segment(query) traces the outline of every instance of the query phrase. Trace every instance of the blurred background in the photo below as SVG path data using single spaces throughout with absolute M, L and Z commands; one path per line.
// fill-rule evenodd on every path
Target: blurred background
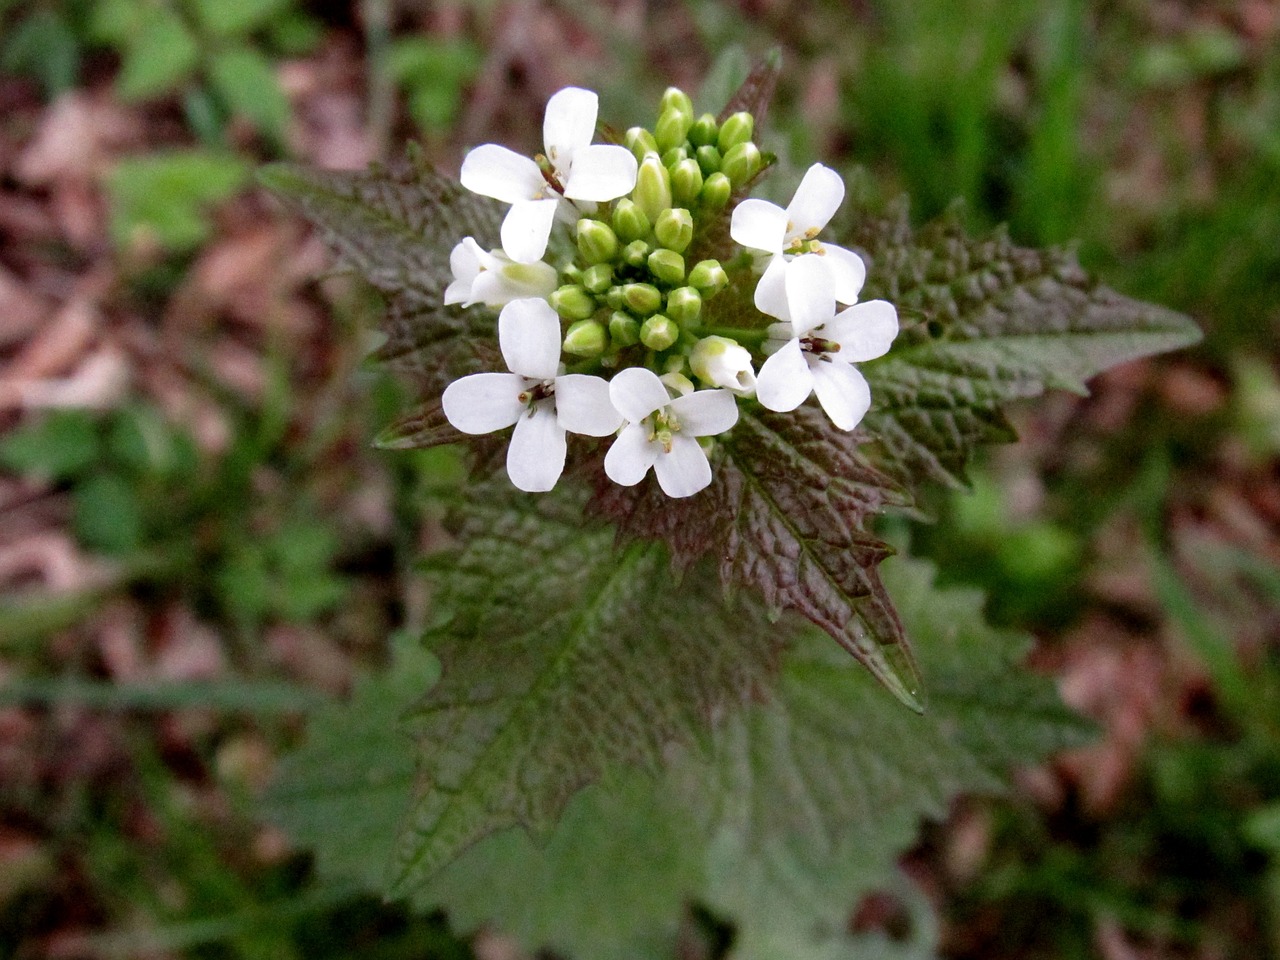
M 409 139 L 449 171 L 480 141 L 536 148 L 545 98 L 571 82 L 600 90 L 603 116 L 620 127 L 646 121 L 667 84 L 696 93 L 705 75 L 781 47 L 785 67 L 762 142 L 793 162 L 865 168 L 856 189 L 878 203 L 909 192 L 919 222 L 962 202 L 961 216 L 975 232 L 1004 223 L 1024 245 L 1074 243 L 1084 264 L 1117 290 L 1193 314 L 1207 334 L 1197 350 L 1125 366 L 1097 379 L 1090 398 L 1055 395 L 1013 413 L 1023 439 L 975 465 L 970 493 L 937 492 L 934 525 L 898 524 L 948 580 L 988 590 L 991 618 L 1035 634 L 1034 667 L 1056 677 L 1066 700 L 1098 722 L 1097 744 L 1020 775 L 1010 797 L 958 802 L 946 823 L 930 824 L 905 866 L 942 913 L 943 955 L 953 958 L 1280 958 L 1280 4 L 1274 0 L 806 0 L 554 2 L 383 0 L 0 0 L 0 957 L 501 958 L 516 955 L 498 931 L 468 931 L 315 881 L 307 858 L 253 810 L 279 756 L 302 735 L 308 710 L 386 659 L 388 636 L 422 626 L 430 611 L 411 564 L 437 532 L 429 494 L 461 477 L 454 451 L 379 454 L 370 440 L 408 398 L 385 374 L 362 365 L 378 304 L 332 266 L 318 239 L 253 186 L 253 168 L 276 158 L 347 169 L 399 154 Z M 852 926 L 892 931 L 904 908 L 889 893 L 849 906 Z M 688 958 L 712 955 L 690 939 Z

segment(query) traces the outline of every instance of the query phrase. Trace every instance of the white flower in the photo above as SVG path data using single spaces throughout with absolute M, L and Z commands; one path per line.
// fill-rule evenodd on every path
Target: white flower
M 516 299 L 534 297 L 545 299 L 558 286 L 558 274 L 552 266 L 541 261 L 525 264 L 513 262 L 500 248 L 486 253 L 472 237 L 466 237 L 453 248 L 449 259 L 454 279 L 444 293 L 444 304 L 462 304 L 465 308 L 479 302 L 492 307 L 500 307 Z
M 499 314 L 499 343 L 510 373 L 478 373 L 458 379 L 447 387 L 441 399 L 445 415 L 454 427 L 467 434 L 484 434 L 515 424 L 506 463 L 512 484 L 526 492 L 542 492 L 552 489 L 563 471 L 566 455 L 566 431 L 591 436 L 606 436 L 616 431 L 624 420 L 610 401 L 609 384 L 600 377 L 560 373 L 560 324 L 558 316 L 544 300 L 528 298 L 511 301 Z
M 693 495 L 710 484 L 712 477 L 709 461 L 696 438 L 721 434 L 737 423 L 738 411 L 734 396 L 726 390 L 704 390 L 673 398 L 655 373 L 645 368 L 634 367 L 619 371 L 609 383 L 610 399 L 628 422 L 606 454 L 604 465 L 608 478 L 621 485 L 632 486 L 640 482 L 652 466 L 663 491 L 674 499 Z
M 898 332 L 897 310 L 888 301 L 876 300 L 854 305 L 836 315 L 830 290 L 831 279 L 819 258 L 803 255 L 790 264 L 787 273 L 795 275 L 795 284 L 788 278 L 789 309 L 792 317 L 789 325 L 774 325 L 787 328 L 791 336 L 761 367 L 756 384 L 756 398 L 771 411 L 786 412 L 796 408 L 814 391 L 821 405 L 834 424 L 845 431 L 854 429 L 870 407 L 870 389 L 863 375 L 850 364 L 884 356 Z
M 704 382 L 716 387 L 721 387 L 743 396 L 749 395 L 755 390 L 756 379 L 749 351 L 730 338 L 719 336 L 709 336 L 699 340 L 694 346 L 689 357 L 690 369 Z
M 838 173 L 820 164 L 813 164 L 806 173 L 786 210 L 761 199 L 745 199 L 735 208 L 731 222 L 731 236 L 739 245 L 763 251 L 772 256 L 756 287 L 754 302 L 759 311 L 789 321 L 787 288 L 797 281 L 790 273 L 790 264 L 803 255 L 814 254 L 821 257 L 831 277 L 834 300 L 846 304 L 855 304 L 865 278 L 865 264 L 856 253 L 835 245 L 821 243 L 816 238 L 840 206 L 844 196 L 844 184 Z
M 533 160 L 496 144 L 485 144 L 470 151 L 462 164 L 460 180 L 471 191 L 512 204 L 501 228 L 502 247 L 510 258 L 519 263 L 531 263 L 543 257 L 558 208 L 566 201 L 609 201 L 630 192 L 636 183 L 638 163 L 630 151 L 619 145 L 592 145 L 598 109 L 598 96 L 593 92 L 570 86 L 556 93 L 547 104 L 544 120 L 544 154 L 550 169 L 547 173 Z

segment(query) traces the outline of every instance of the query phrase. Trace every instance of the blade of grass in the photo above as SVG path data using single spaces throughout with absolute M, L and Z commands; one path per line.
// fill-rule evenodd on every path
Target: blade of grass
M 19 705 L 78 705 L 101 710 L 153 710 L 207 709 L 266 714 L 310 711 L 326 701 L 325 695 L 305 687 L 281 682 L 232 680 L 133 683 L 119 684 L 81 678 L 18 678 L 0 687 L 0 707 Z

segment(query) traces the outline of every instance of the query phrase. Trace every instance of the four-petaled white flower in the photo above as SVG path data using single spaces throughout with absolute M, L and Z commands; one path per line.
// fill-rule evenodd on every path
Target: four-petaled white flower
M 629 149 L 616 145 L 592 144 L 598 109 L 598 97 L 594 92 L 570 86 L 553 95 L 547 105 L 544 120 L 545 166 L 497 144 L 485 144 L 470 151 L 462 164 L 460 180 L 471 191 L 512 204 L 501 228 L 502 248 L 513 261 L 530 264 L 543 258 L 557 211 L 566 201 L 602 202 L 615 199 L 633 190 L 639 166 Z
M 619 371 L 609 383 L 609 394 L 614 406 L 628 422 L 605 455 L 604 467 L 609 478 L 620 485 L 632 486 L 640 482 L 652 466 L 663 492 L 675 499 L 690 496 L 710 485 L 712 474 L 708 459 L 696 438 L 724 433 L 738 421 L 738 410 L 734 396 L 724 389 L 703 390 L 672 398 L 657 375 L 647 368 L 633 367 Z
M 763 363 L 756 380 L 756 398 L 768 409 L 785 413 L 797 407 L 814 391 L 821 405 L 834 424 L 845 431 L 854 429 L 870 407 L 870 389 L 863 375 L 850 364 L 884 356 L 898 332 L 897 310 L 888 301 L 876 300 L 854 305 L 836 314 L 830 276 L 818 257 L 809 255 L 797 258 L 787 269 L 796 279 L 787 283 L 790 324 L 778 324 L 792 336 Z
M 554 267 L 541 261 L 527 264 L 514 262 L 499 248 L 486 253 L 472 237 L 466 237 L 452 249 L 450 263 L 454 279 L 444 293 L 444 304 L 460 304 L 466 308 L 480 302 L 491 307 L 501 307 L 515 299 L 535 297 L 545 299 L 558 285 L 558 275 Z
M 529 298 L 510 301 L 499 314 L 499 344 L 510 373 L 479 373 L 464 377 L 448 385 L 441 399 L 445 415 L 454 427 L 468 434 L 484 434 L 515 424 L 506 463 L 512 484 L 528 493 L 552 490 L 563 471 L 567 452 L 566 431 L 596 437 L 611 435 L 622 425 L 623 418 L 610 401 L 610 384 L 596 376 L 560 373 L 561 338 L 559 317 L 544 300 Z
M 756 287 L 754 302 L 759 311 L 784 320 L 793 320 L 788 311 L 788 290 L 802 280 L 789 269 L 797 260 L 807 255 L 820 256 L 830 276 L 834 300 L 844 304 L 855 304 L 866 275 L 865 264 L 856 253 L 835 245 L 819 242 L 816 238 L 841 205 L 845 190 L 842 178 L 833 170 L 821 164 L 813 164 L 806 173 L 787 208 L 759 199 L 745 199 L 734 209 L 731 222 L 731 236 L 740 245 L 771 254 L 767 266 Z

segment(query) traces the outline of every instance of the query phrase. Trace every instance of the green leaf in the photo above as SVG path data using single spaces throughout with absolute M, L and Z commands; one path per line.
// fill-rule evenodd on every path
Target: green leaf
M 75 506 L 74 525 L 77 536 L 90 547 L 112 553 L 125 553 L 140 546 L 144 536 L 145 522 L 138 492 L 127 480 L 115 473 L 104 473 L 92 476 L 75 490 L 74 502 Z
M 56 481 L 67 479 L 81 473 L 98 459 L 101 449 L 97 427 L 92 417 L 82 410 L 53 411 L 53 412 L 0 439 L 0 464 L 18 473 Z
M 202 26 L 218 37 L 238 37 L 265 25 L 292 5 L 292 0 L 195 0 L 194 7 Z
M 233 115 L 244 117 L 258 130 L 278 144 L 283 142 L 290 115 L 290 106 L 277 80 L 274 68 L 262 53 L 249 47 L 240 46 L 227 49 L 215 55 L 209 66 L 209 76 L 214 89 Z
M 513 829 L 482 840 L 415 893 L 414 902 L 424 908 L 443 904 L 463 929 L 488 920 L 532 949 L 546 946 L 582 958 L 667 955 L 683 900 L 700 900 L 739 925 L 734 956 L 743 960 L 783 955 L 826 957 L 925 957 L 936 933 L 910 896 L 915 936 L 908 945 L 842 935 L 858 897 L 875 889 L 901 889 L 895 862 L 915 841 L 921 817 L 942 817 L 957 793 L 1002 791 L 1011 766 L 1038 762 L 1052 751 L 1082 742 L 1089 729 L 1059 703 L 1051 681 L 1017 668 L 1028 640 L 983 625 L 979 592 L 936 588 L 927 565 L 897 559 L 886 566 L 886 583 L 901 610 L 934 695 L 929 714 L 921 717 L 901 710 L 870 677 L 811 630 L 788 656 L 773 698 L 725 719 L 707 745 L 683 748 L 657 780 L 633 773 L 578 793 L 555 830 L 540 845 Z M 413 748 L 394 726 L 430 671 L 402 668 L 361 686 L 349 705 L 329 708 L 311 724 L 307 747 L 286 758 L 267 808 L 301 844 L 316 850 L 322 875 L 353 876 L 380 890 L 379 864 L 390 855 L 413 767 Z M 562 712 L 560 722 L 571 727 L 575 716 Z M 483 697 L 502 681 L 496 673 Z
M 954 485 L 963 483 L 963 466 L 976 447 L 1013 438 L 999 406 L 1059 388 L 1085 394 L 1084 380 L 1113 365 L 1196 343 L 1202 334 L 1191 319 L 1157 306 L 1126 298 L 1091 280 L 1068 250 L 1039 251 L 1015 246 L 1003 230 L 981 238 L 967 237 L 955 214 L 914 232 L 903 207 L 884 219 L 864 215 L 843 241 L 863 250 L 871 266 L 862 299 L 885 298 L 896 305 L 905 329 L 886 358 L 861 366 L 871 386 L 873 406 L 863 426 L 880 443 L 884 465 L 913 485 L 930 479 Z
M 184 252 L 197 246 L 210 234 L 205 209 L 235 194 L 247 180 L 249 171 L 244 161 L 232 155 L 199 150 L 175 150 L 121 160 L 111 172 L 107 186 L 111 207 L 111 232 L 114 242 L 121 246 L 155 243 L 173 252 Z
M 121 98 L 127 101 L 143 100 L 171 92 L 179 87 L 190 75 L 198 62 L 199 50 L 196 40 L 179 17 L 165 8 L 151 9 L 142 17 L 137 31 L 130 36 L 121 69 L 116 81 L 116 89 Z
M 36 10 L 23 18 L 4 39 L 0 47 L 0 70 L 25 73 L 38 79 L 43 87 L 46 97 L 51 99 L 75 86 L 79 72 L 81 53 L 76 35 L 65 16 L 52 10 Z
M 438 609 L 447 619 L 431 636 L 445 675 L 415 711 L 414 725 L 422 752 L 422 793 L 402 841 L 397 869 L 400 890 L 412 888 L 486 834 L 516 824 L 544 837 L 576 790 L 628 765 L 656 769 L 672 743 L 694 739 L 712 717 L 768 685 L 784 635 L 752 607 L 724 603 L 714 579 L 692 569 L 676 586 L 663 548 L 642 542 L 617 552 L 611 527 L 583 522 L 581 502 L 570 495 L 510 496 L 494 486 L 472 490 L 460 531 L 461 550 L 431 563 Z
M 895 480 L 871 466 L 859 448 L 863 438 L 836 429 L 818 407 L 807 405 L 787 414 L 744 409 L 733 432 L 722 440 L 724 455 L 715 467 L 712 485 L 706 492 L 675 506 L 651 481 L 637 488 L 622 488 L 600 477 L 593 508 L 618 523 L 624 535 L 665 539 L 678 563 L 688 565 L 706 552 L 718 558 L 720 578 L 727 589 L 749 588 L 773 611 L 794 610 L 824 629 L 911 709 L 922 711 L 922 689 L 906 637 L 875 569 L 892 550 L 868 531 L 875 517 L 888 508 L 907 506 L 911 499 Z
M 474 236 L 482 246 L 497 246 L 504 206 L 464 190 L 455 180 L 438 173 L 415 158 L 390 167 L 354 173 L 319 171 L 288 164 L 270 165 L 259 172 L 259 181 L 318 225 L 344 265 L 362 276 L 389 299 L 388 317 L 383 325 L 389 340 L 374 356 L 415 377 L 426 396 L 439 396 L 448 383 L 464 374 L 492 368 L 498 361 L 495 324 L 487 311 L 443 305 L 443 293 L 452 279 L 449 252 L 465 236 Z

